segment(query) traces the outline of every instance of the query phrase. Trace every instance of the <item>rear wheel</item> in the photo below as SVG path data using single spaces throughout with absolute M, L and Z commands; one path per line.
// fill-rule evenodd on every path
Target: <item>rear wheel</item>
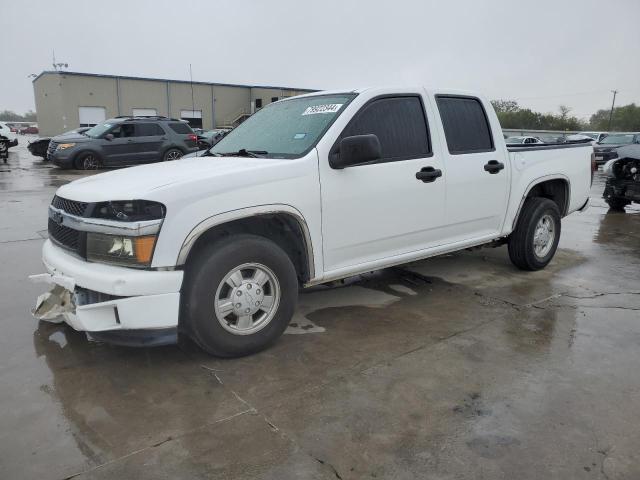
M 81 170 L 95 170 L 100 169 L 102 164 L 100 160 L 93 152 L 89 152 L 79 154 L 74 163 L 75 168 Z
M 182 157 L 184 153 L 180 150 L 176 148 L 173 148 L 166 151 L 163 157 L 163 161 L 171 161 L 176 160 Z
M 624 207 L 630 204 L 632 202 L 629 200 L 617 197 L 610 197 L 605 200 L 609 206 L 611 210 L 619 211 L 623 211 L 624 213 Z
M 235 235 L 204 248 L 191 259 L 187 267 L 181 317 L 181 325 L 202 348 L 213 355 L 231 357 L 246 355 L 263 349 L 275 341 L 285 330 L 293 314 L 297 298 L 298 286 L 296 271 L 288 255 L 274 243 L 261 237 L 252 235 Z
M 508 245 L 509 256 L 513 264 L 523 270 L 538 270 L 544 268 L 551 260 L 555 254 L 559 242 L 561 230 L 561 218 L 559 209 L 555 202 L 545 198 L 534 197 L 526 200 L 514 231 L 509 238 Z

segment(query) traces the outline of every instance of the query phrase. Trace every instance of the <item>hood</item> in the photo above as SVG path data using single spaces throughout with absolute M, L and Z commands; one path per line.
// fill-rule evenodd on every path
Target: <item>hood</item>
M 74 132 L 70 132 L 68 133 L 64 133 L 60 135 L 54 136 L 51 140 L 57 143 L 68 142 L 81 143 L 90 141 L 95 140 L 90 137 Z
M 628 144 L 607 144 L 603 145 L 599 144 L 595 144 L 597 145 L 594 145 L 594 150 L 600 152 L 607 152 L 612 151 L 620 147 L 630 145 Z
M 284 176 L 296 176 L 291 172 L 287 175 L 287 166 L 292 161 L 279 159 L 232 157 L 218 157 L 186 158 L 178 160 L 120 169 L 79 179 L 59 188 L 57 195 L 72 200 L 87 202 L 98 202 L 102 201 L 144 199 L 162 201 L 164 196 L 171 192 L 180 191 L 181 196 L 196 188 L 205 188 L 210 192 L 223 191 L 254 183 L 265 183 Z M 229 177 L 234 177 L 232 182 Z

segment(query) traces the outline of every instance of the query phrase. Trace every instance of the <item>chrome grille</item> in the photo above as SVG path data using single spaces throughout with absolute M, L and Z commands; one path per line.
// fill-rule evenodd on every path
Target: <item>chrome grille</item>
M 88 205 L 88 203 L 69 200 L 55 195 L 52 201 L 52 206 L 65 212 L 75 216 L 84 216 Z

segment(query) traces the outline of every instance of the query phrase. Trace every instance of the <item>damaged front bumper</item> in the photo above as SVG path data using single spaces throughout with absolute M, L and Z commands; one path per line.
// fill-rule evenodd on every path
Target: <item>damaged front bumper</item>
M 52 290 L 40 296 L 34 312 L 36 318 L 55 321 L 60 316 L 74 329 L 91 333 L 97 338 L 108 340 L 108 333 L 114 333 L 113 338 L 126 339 L 127 335 L 145 337 L 145 333 L 154 330 L 163 334 L 177 329 L 183 271 L 155 271 L 134 269 L 87 262 L 68 253 L 47 239 L 43 248 L 43 262 L 48 273 L 30 276 L 32 280 L 53 285 Z

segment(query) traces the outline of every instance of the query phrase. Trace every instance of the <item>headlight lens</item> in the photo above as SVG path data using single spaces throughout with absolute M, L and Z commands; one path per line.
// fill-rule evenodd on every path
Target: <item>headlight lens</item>
M 92 217 L 126 222 L 156 220 L 164 218 L 166 211 L 165 206 L 158 202 L 143 200 L 134 200 L 130 201 L 115 201 L 103 202 L 96 204 Z
M 114 265 L 146 267 L 150 265 L 157 236 L 152 235 L 132 237 L 97 233 L 87 233 L 87 260 L 92 261 L 114 264 Z
M 58 145 L 57 150 L 63 150 L 74 147 L 77 144 L 75 143 L 63 143 Z

